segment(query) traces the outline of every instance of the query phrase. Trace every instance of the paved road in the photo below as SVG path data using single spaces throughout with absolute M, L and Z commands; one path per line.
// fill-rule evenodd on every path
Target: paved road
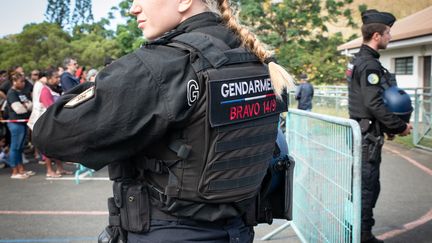
M 102 180 L 82 180 L 78 186 L 70 176 L 68 180 L 45 180 L 44 166 L 32 163 L 27 164 L 27 168 L 37 171 L 37 175 L 27 180 L 11 180 L 9 177 L 10 169 L 0 169 L 0 243 L 57 242 L 96 242 L 96 237 L 107 223 L 106 206 L 106 199 L 111 193 L 111 183 L 104 179 L 107 175 L 106 169 L 96 172 L 92 179 Z M 384 161 L 382 165 L 382 193 L 376 209 L 376 222 L 375 233 L 391 243 L 402 242 L 413 242 L 428 243 L 432 242 L 432 153 L 425 152 L 417 149 L 407 150 L 394 144 L 386 144 L 383 155 Z M 300 241 L 291 228 L 288 228 L 274 237 L 270 242 L 275 243 L 289 242 L 296 243 Z M 286 222 L 277 220 L 271 225 L 261 225 L 255 228 L 256 232 L 256 242 L 261 242 L 260 238 Z M 67 165 L 67 169 L 74 169 L 74 165 Z

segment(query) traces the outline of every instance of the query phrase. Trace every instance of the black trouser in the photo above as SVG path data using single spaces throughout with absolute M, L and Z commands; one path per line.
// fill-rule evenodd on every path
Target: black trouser
M 188 220 L 168 221 L 170 220 L 151 220 L 149 232 L 141 234 L 137 234 L 129 232 L 128 235 L 128 243 L 171 243 L 180 242 L 185 243 L 189 242 L 234 243 L 253 243 L 254 233 L 252 226 L 246 226 L 241 218 L 239 217 L 230 220 L 226 220 L 226 223 L 217 223 L 215 224 L 207 222 L 203 222 L 199 223 L 194 221 Z
M 362 222 L 361 227 L 362 231 L 371 231 L 372 227 L 375 223 L 373 216 L 373 208 L 375 207 L 380 191 L 380 182 L 379 180 L 380 174 L 381 152 L 382 148 L 379 148 L 379 159 L 375 162 L 371 163 L 369 159 L 369 152 L 367 148 L 369 141 L 362 141 L 362 199 L 361 201 L 362 205 L 362 209 L 361 213 L 362 217 Z

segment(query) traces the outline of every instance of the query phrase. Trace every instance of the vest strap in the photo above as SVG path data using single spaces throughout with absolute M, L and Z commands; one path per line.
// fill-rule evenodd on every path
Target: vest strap
M 214 68 L 218 68 L 225 64 L 229 60 L 221 49 L 217 48 L 213 43 L 208 35 L 198 32 L 188 32 L 190 33 L 185 33 L 177 36 L 172 39 L 173 41 L 190 46 L 203 55 L 203 56 Z
M 254 146 L 271 142 L 274 142 L 276 137 L 277 131 L 277 129 L 275 132 L 267 133 L 259 135 L 252 137 L 241 137 L 243 138 L 227 141 L 217 142 L 215 150 L 217 151 L 215 152 L 223 152 L 240 149 L 252 146 Z
M 182 159 L 184 159 L 188 158 L 189 154 L 193 147 L 187 144 L 183 143 L 183 141 L 179 139 L 177 139 L 172 141 L 171 141 L 168 146 L 172 151 L 176 152 L 177 156 Z
M 260 184 L 264 176 L 263 172 L 261 172 L 251 176 L 248 176 L 236 179 L 227 180 L 223 180 L 211 181 L 209 185 L 209 190 L 217 191 L 220 190 L 225 190 L 239 188 L 247 187 L 247 186 Z
M 228 65 L 244 63 L 256 62 L 260 62 L 259 58 L 253 54 L 248 52 L 239 52 L 239 48 L 235 49 L 235 51 L 230 50 L 224 52 L 215 47 L 209 42 L 208 44 L 212 46 L 211 50 L 217 50 L 218 53 L 205 53 L 199 52 L 201 47 L 191 46 L 194 43 L 172 42 L 167 45 L 185 50 L 192 53 L 191 58 L 191 64 L 196 73 L 212 67 L 217 68 L 223 65 Z M 215 59 L 219 54 L 223 59 L 218 60 L 218 63 Z M 196 58 L 200 56 L 204 56 L 204 58 Z M 184 34 L 180 36 L 187 35 L 188 34 Z
M 225 54 L 229 60 L 225 64 L 225 65 L 229 65 L 242 63 L 259 62 L 260 62 L 259 58 L 253 54 L 248 52 L 243 53 L 229 52 L 229 51 L 225 53 Z
M 261 154 L 245 158 L 237 159 L 233 159 L 221 161 L 216 161 L 213 165 L 210 170 L 213 171 L 220 171 L 233 169 L 240 168 L 246 166 L 250 166 L 255 164 L 259 164 L 265 161 L 270 160 L 268 159 L 272 157 L 270 153 L 264 153 L 262 154 Z

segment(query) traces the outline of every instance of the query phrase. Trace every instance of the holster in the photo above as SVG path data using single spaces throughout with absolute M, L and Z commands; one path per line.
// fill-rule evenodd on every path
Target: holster
M 381 151 L 381 149 L 384 143 L 384 139 L 383 136 L 375 136 L 370 133 L 366 133 L 363 137 L 364 141 L 362 145 L 363 147 L 363 151 L 368 151 L 363 153 L 365 154 L 363 155 L 367 156 L 367 161 L 371 163 L 375 163 L 379 162 Z
M 267 173 L 264 179 L 259 193 L 256 198 L 255 202 L 247 212 L 244 218 L 247 225 L 255 226 L 260 223 L 272 224 L 273 219 L 284 219 L 291 220 L 292 218 L 293 181 L 293 177 L 295 161 L 292 157 L 287 155 L 284 159 L 277 162 L 274 166 L 274 168 L 269 168 Z M 270 185 L 275 172 L 283 173 L 284 178 L 280 184 L 275 189 L 270 192 Z
M 363 156 L 367 161 L 371 163 L 375 163 L 379 162 L 382 147 L 384 143 L 384 138 L 381 134 L 379 124 L 378 122 L 375 122 L 375 127 L 371 126 L 374 123 L 368 119 L 363 119 L 359 122 L 363 137 L 362 146 Z

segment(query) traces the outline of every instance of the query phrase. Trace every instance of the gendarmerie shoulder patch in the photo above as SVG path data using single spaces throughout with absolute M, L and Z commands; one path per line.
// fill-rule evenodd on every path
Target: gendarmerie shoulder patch
M 367 77 L 366 75 L 367 84 L 370 85 L 376 85 L 380 83 L 380 79 L 379 72 L 375 70 L 367 70 L 366 73 Z
M 95 86 L 92 86 L 72 99 L 63 106 L 66 108 L 73 108 L 83 103 L 93 97 L 95 93 Z
M 374 85 L 379 83 L 380 80 L 378 75 L 374 73 L 372 73 L 368 75 L 367 79 L 369 83 Z

